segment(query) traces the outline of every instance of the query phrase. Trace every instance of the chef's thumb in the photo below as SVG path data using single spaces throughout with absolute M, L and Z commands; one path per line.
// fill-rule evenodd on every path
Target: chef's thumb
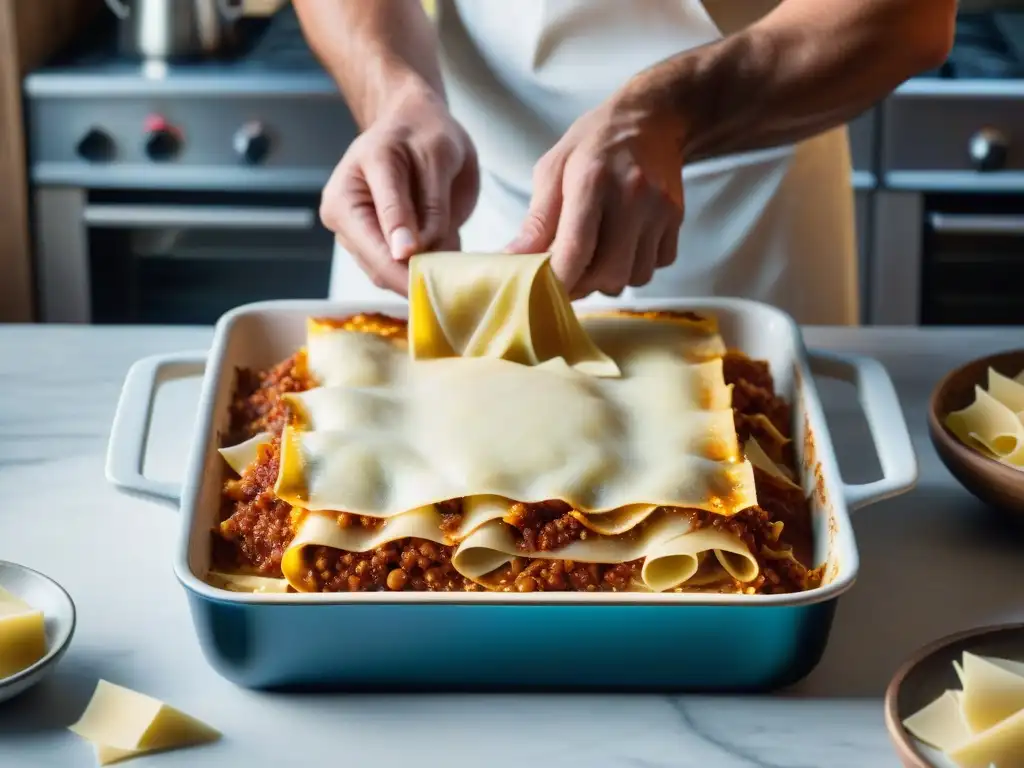
M 529 209 L 517 235 L 505 248 L 506 252 L 524 254 L 544 252 L 549 249 L 555 237 L 562 203 L 560 175 L 557 179 L 550 180 L 535 190 Z

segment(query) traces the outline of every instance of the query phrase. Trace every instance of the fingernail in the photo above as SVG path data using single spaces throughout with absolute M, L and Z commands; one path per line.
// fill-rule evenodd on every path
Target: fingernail
M 400 227 L 391 234 L 390 243 L 391 254 L 394 260 L 401 261 L 410 255 L 415 248 L 415 241 L 411 232 L 407 227 Z

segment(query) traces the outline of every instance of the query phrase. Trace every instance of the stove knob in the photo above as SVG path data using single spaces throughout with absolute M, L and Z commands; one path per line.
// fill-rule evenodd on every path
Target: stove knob
M 157 116 L 152 116 L 146 120 L 145 129 L 144 149 L 147 156 L 152 160 L 158 162 L 170 161 L 180 150 L 182 141 L 180 132 L 167 122 L 164 118 Z
M 981 172 L 986 172 L 1000 170 L 1005 167 L 1009 146 L 1009 140 L 1003 132 L 993 128 L 982 128 L 971 137 L 969 144 L 969 154 L 975 169 Z
M 83 159 L 91 163 L 106 162 L 113 158 L 115 148 L 113 139 L 109 134 L 98 128 L 90 128 L 81 138 L 76 145 L 76 153 Z
M 156 129 L 147 132 L 144 145 L 147 156 L 153 161 L 162 162 L 172 159 L 180 149 L 180 140 L 176 133 L 168 129 Z
M 233 147 L 240 160 L 245 163 L 251 165 L 262 163 L 269 153 L 271 146 L 270 138 L 263 124 L 259 122 L 251 122 L 242 126 L 235 134 L 233 138 Z

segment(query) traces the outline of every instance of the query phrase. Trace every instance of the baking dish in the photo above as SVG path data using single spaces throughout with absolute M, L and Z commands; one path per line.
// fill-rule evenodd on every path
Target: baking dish
M 793 404 L 794 439 L 804 488 L 811 489 L 816 563 L 827 562 L 822 586 L 805 592 L 777 595 L 677 593 L 371 593 L 251 594 L 222 591 L 201 580 L 210 560 L 210 530 L 217 522 L 222 468 L 217 437 L 225 428 L 237 367 L 266 368 L 304 344 L 306 317 L 375 312 L 406 317 L 405 302 L 277 301 L 246 305 L 225 314 L 216 325 L 212 350 L 155 356 L 139 360 L 128 373 L 113 424 L 106 465 L 107 479 L 121 490 L 181 506 L 180 536 L 173 568 L 187 594 L 195 627 L 208 661 L 224 677 L 246 687 L 569 689 L 710 691 L 765 691 L 797 681 L 815 666 L 824 650 L 837 598 L 854 584 L 858 569 L 858 554 L 848 512 L 912 488 L 918 470 L 908 430 L 890 379 L 877 360 L 805 350 L 799 329 L 788 315 L 766 305 L 736 298 L 634 301 L 629 308 L 641 311 L 690 309 L 715 315 L 726 343 L 770 364 L 778 391 Z M 191 448 L 182 485 L 151 480 L 141 470 L 154 396 L 162 381 L 205 371 Z M 884 475 L 865 485 L 842 483 L 811 372 L 856 384 Z

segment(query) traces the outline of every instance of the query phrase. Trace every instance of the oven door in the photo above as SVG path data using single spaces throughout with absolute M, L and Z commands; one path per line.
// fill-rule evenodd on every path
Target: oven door
M 921 323 L 925 325 L 1024 325 L 1024 301 L 1021 296 L 1021 287 L 1024 283 L 1024 195 L 950 194 L 925 195 L 921 285 Z
M 47 221 L 78 221 L 76 226 L 62 226 L 63 234 L 40 232 L 40 284 L 44 320 L 130 324 L 212 324 L 223 312 L 246 302 L 287 298 L 322 298 L 327 297 L 333 238 L 318 222 L 318 194 L 213 193 L 94 190 L 51 190 L 38 196 L 52 214 L 54 205 L 65 208 L 63 217 L 43 216 Z

